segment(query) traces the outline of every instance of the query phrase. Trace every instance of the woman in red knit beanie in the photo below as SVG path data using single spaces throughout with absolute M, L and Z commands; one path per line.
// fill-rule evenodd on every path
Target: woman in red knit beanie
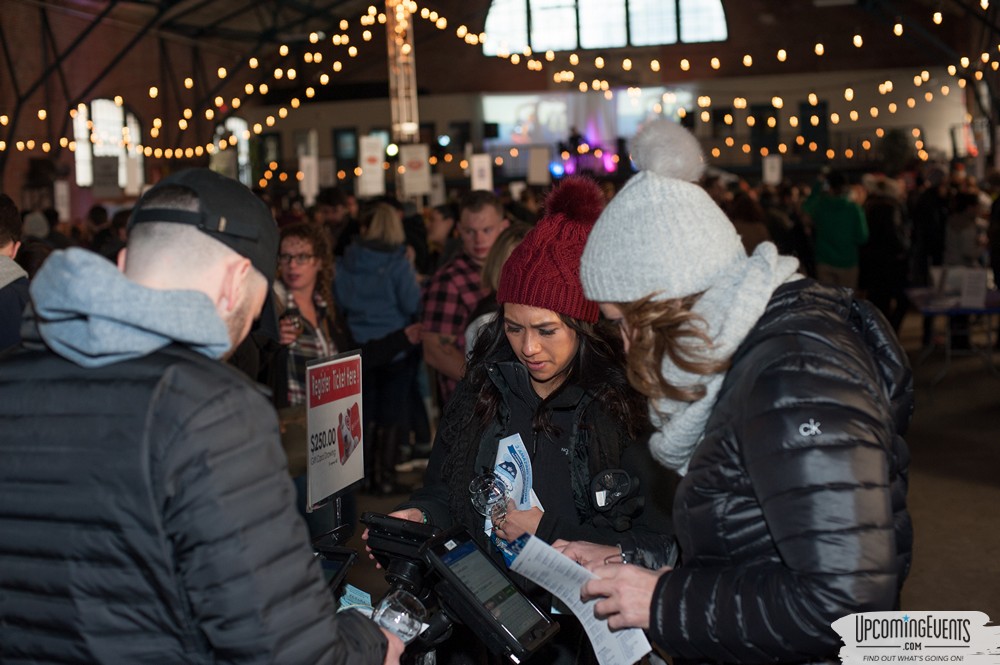
M 585 297 L 579 278 L 580 257 L 593 224 L 603 208 L 604 198 L 595 182 L 580 177 L 566 179 L 546 200 L 545 215 L 504 263 L 497 293 L 497 317 L 484 327 L 472 351 L 465 376 L 442 418 L 422 487 L 392 515 L 445 527 L 462 522 L 501 563 L 506 544 L 529 532 L 551 543 L 558 539 L 583 539 L 621 546 L 624 552 L 640 551 L 654 542 L 670 548 L 672 537 L 669 506 L 661 503 L 673 493 L 662 488 L 671 481 L 658 471 L 643 442 L 649 428 L 647 402 L 627 383 L 623 349 L 617 329 L 599 318 L 598 305 Z M 505 515 L 484 519 L 470 502 L 470 481 L 487 471 L 509 480 L 513 465 L 506 453 L 514 444 L 531 460 L 531 505 L 509 505 Z M 546 662 L 592 662 L 593 652 L 572 616 L 559 618 L 564 628 Z M 631 492 L 615 505 L 601 505 L 592 483 L 610 469 L 625 469 L 635 481 Z M 548 608 L 552 600 L 543 589 L 512 573 L 512 577 L 543 607 Z M 521 441 L 512 444 L 510 437 L 517 434 Z

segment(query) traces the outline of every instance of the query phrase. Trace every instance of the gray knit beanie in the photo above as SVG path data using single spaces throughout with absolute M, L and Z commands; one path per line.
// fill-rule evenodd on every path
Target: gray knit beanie
M 581 261 L 580 276 L 587 298 L 601 302 L 633 302 L 656 292 L 658 300 L 683 297 L 705 291 L 726 270 L 747 258 L 738 233 L 725 214 L 697 182 L 703 169 L 700 145 L 691 133 L 670 120 L 655 120 L 646 125 L 632 141 L 632 158 L 640 170 L 607 205 L 589 236 Z

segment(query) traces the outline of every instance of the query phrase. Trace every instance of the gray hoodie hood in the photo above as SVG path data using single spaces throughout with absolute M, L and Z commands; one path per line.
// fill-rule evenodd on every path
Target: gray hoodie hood
M 147 355 L 173 343 L 178 343 L 212 358 L 219 358 L 229 350 L 231 343 L 226 325 L 217 313 L 211 300 L 205 293 L 189 290 L 161 290 L 145 287 L 129 280 L 111 263 L 99 255 L 77 248 L 52 253 L 30 284 L 31 304 L 26 312 L 23 334 L 26 339 L 38 335 L 57 354 L 83 367 L 99 367 Z
M 5 255 L 0 257 L 0 288 L 5 287 L 17 280 L 28 276 L 24 269 L 12 259 Z

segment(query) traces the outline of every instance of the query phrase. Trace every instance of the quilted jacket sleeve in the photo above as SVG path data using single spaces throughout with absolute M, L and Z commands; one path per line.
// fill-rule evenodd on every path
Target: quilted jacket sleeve
M 714 528 L 727 529 L 727 522 L 743 524 L 745 532 L 730 538 L 730 560 L 678 568 L 660 578 L 654 598 L 651 619 L 651 637 L 673 655 L 731 662 L 785 661 L 835 653 L 840 641 L 830 627 L 831 621 L 853 612 L 894 609 L 902 575 L 897 558 L 890 484 L 891 451 L 895 433 L 874 367 L 858 359 L 864 354 L 836 353 L 825 345 L 788 352 L 786 338 L 757 357 L 774 359 L 753 376 L 746 376 L 726 398 L 728 426 L 714 425 L 721 433 L 716 443 L 738 460 L 734 484 L 742 472 L 749 497 L 743 509 L 759 511 L 760 519 L 744 519 L 724 495 L 717 497 L 722 516 Z M 740 537 L 748 544 L 764 547 L 736 549 Z
M 233 383 L 193 410 L 157 409 L 157 413 L 194 413 L 185 421 L 159 424 L 158 429 L 171 434 L 164 442 L 153 470 L 162 491 L 163 528 L 174 552 L 181 595 L 187 598 L 193 637 L 211 649 L 217 662 L 344 663 L 382 663 L 386 641 L 376 625 L 359 615 L 335 615 L 330 592 L 324 586 L 320 570 L 310 550 L 304 524 L 294 509 L 294 492 L 278 440 L 277 421 L 266 400 L 248 385 Z M 173 381 L 162 401 L 183 400 L 185 392 L 199 394 L 194 382 Z

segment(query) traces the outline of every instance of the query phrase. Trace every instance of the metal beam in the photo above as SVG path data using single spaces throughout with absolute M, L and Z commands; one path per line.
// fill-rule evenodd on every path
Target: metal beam
M 73 98 L 69 105 L 70 108 L 74 107 L 91 93 L 96 86 L 110 73 L 147 34 L 170 8 L 168 3 L 160 4 L 157 12 L 133 37 L 101 72 L 91 80 L 84 90 Z M 66 129 L 69 119 L 67 115 L 64 119 L 60 134 L 65 134 Z
M 44 31 L 53 54 L 58 54 L 58 48 L 48 15 L 48 10 L 42 9 Z M 71 95 L 64 71 L 60 63 L 57 67 L 58 76 L 63 93 L 63 99 L 69 100 Z M 51 132 L 52 127 L 53 113 L 48 115 L 49 138 L 55 138 Z M 60 146 L 56 145 L 56 151 L 60 150 Z M 64 110 L 68 113 L 68 107 Z

